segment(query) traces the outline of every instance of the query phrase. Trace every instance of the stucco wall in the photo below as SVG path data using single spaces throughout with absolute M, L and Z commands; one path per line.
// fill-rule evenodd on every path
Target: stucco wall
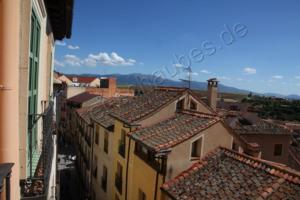
M 82 93 L 86 91 L 86 88 L 84 87 L 80 87 L 68 86 L 67 89 L 67 94 L 66 98 L 70 98 L 77 95 Z
M 163 177 L 161 174 L 157 174 L 157 172 L 145 162 L 135 155 L 134 151 L 135 143 L 132 139 L 131 141 L 130 158 L 129 166 L 130 166 L 129 170 L 128 199 L 135 200 L 139 200 L 138 198 L 139 190 L 143 191 L 146 195 L 146 199 L 155 199 L 155 193 L 157 194 L 156 199 L 160 199 L 161 194 L 160 187 L 163 183 Z
M 233 139 L 229 133 L 220 122 L 219 122 L 188 140 L 172 148 L 172 152 L 168 155 L 166 180 L 173 178 L 183 171 L 189 168 L 195 161 L 191 161 L 190 158 L 191 150 L 191 146 L 192 142 L 202 137 L 202 146 L 201 157 L 205 156 L 209 152 L 215 149 L 220 146 L 231 148 Z
M 113 134 L 114 133 L 107 131 L 109 136 L 108 143 L 108 152 L 107 154 L 104 150 L 104 141 L 105 133 L 106 129 L 98 124 L 94 123 L 94 141 L 93 139 L 94 155 L 97 156 L 97 160 L 98 176 L 97 178 L 93 178 L 93 191 L 95 192 L 96 196 L 96 200 L 108 200 L 113 199 L 112 188 L 113 186 L 114 188 L 114 181 L 113 176 L 114 178 L 113 163 L 113 156 L 112 147 L 114 146 L 113 141 Z M 106 192 L 102 189 L 101 184 L 101 179 L 103 175 L 103 165 L 107 167 L 107 188 Z M 98 128 L 99 130 L 99 143 L 97 144 L 95 143 L 96 131 Z
M 21 2 L 18 0 L 0 0 L 0 74 L 0 84 L 3 88 L 0 89 L 0 163 L 9 162 L 15 163 L 12 170 L 11 183 L 11 199 L 19 199 L 20 190 L 19 189 L 19 100 L 19 87 L 18 83 L 19 79 L 20 53 L 20 46 Z M 6 199 L 3 196 L 2 199 Z

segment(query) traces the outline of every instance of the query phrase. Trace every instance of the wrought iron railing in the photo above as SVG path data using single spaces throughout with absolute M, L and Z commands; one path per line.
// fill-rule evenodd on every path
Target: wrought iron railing
M 1 199 L 3 187 L 5 188 L 5 198 L 6 200 L 10 200 L 10 179 L 12 168 L 14 164 L 12 163 L 2 163 L 4 164 L 0 164 L 0 199 Z
M 51 171 L 53 157 L 54 153 L 53 132 L 54 128 L 53 117 L 53 102 L 49 102 L 48 106 L 42 114 L 37 117 L 36 124 L 42 118 L 42 136 L 43 134 L 42 143 L 42 149 L 41 153 L 36 170 L 33 175 L 30 170 L 30 175 L 28 179 L 24 180 L 21 180 L 21 191 L 22 197 L 20 198 L 24 200 L 29 199 L 33 199 L 37 200 L 41 199 L 46 199 L 49 187 L 49 182 Z M 30 160 L 30 169 L 32 168 L 32 152 L 31 151 Z

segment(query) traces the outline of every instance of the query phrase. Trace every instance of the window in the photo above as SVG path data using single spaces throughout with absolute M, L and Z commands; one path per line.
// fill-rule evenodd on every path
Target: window
M 239 149 L 238 143 L 237 145 L 234 141 L 232 145 L 232 150 L 238 151 Z
M 121 137 L 119 141 L 119 154 L 123 157 L 125 158 L 125 152 L 126 138 L 126 132 L 127 131 L 123 130 L 121 132 Z
M 139 188 L 138 195 L 138 200 L 146 200 L 146 194 L 140 189 Z
M 176 110 L 180 110 L 184 109 L 184 99 L 180 100 L 179 102 L 177 102 L 176 106 Z
M 192 100 L 191 99 L 190 105 L 190 109 L 193 110 L 197 110 L 197 106 L 196 102 L 195 102 Z
M 97 161 L 97 157 L 95 155 L 94 160 L 94 164 L 93 171 L 93 175 L 96 179 L 97 177 L 97 163 L 98 165 Z
M 37 138 L 37 128 L 35 122 L 37 114 L 37 109 L 38 101 L 37 103 L 38 97 L 37 99 L 38 94 L 39 64 L 40 39 L 40 25 L 37 17 L 34 11 L 32 11 L 31 22 L 30 45 L 29 64 L 28 97 L 28 141 L 32 141 L 28 143 L 28 150 L 31 143 L 32 147 L 34 153 L 35 152 L 37 148 L 38 139 Z M 30 152 L 29 149 L 28 152 Z
M 274 149 L 274 156 L 281 156 L 282 154 L 282 144 L 275 144 Z
M 117 166 L 117 171 L 115 177 L 115 185 L 121 195 L 122 193 L 122 178 L 123 168 L 122 166 L 118 161 Z
M 101 180 L 101 185 L 102 189 L 106 192 L 107 186 L 107 167 L 105 166 L 103 166 L 103 172 Z
M 98 146 L 99 143 L 99 128 L 97 125 L 96 129 L 95 142 Z
M 194 158 L 199 158 L 201 156 L 202 140 L 202 136 L 201 138 L 193 142 L 192 144 L 191 157 Z
M 109 135 L 107 131 L 105 131 L 104 138 L 104 150 L 107 154 L 108 153 L 108 149 L 109 139 Z

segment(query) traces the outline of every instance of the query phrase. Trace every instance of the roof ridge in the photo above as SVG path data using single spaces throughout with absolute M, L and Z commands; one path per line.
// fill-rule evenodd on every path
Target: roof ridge
M 213 119 L 211 118 L 221 119 L 217 114 L 213 114 L 205 113 L 204 112 L 191 110 L 186 109 L 184 110 L 179 111 L 179 113 L 190 114 L 195 116 L 199 116 L 209 118 Z

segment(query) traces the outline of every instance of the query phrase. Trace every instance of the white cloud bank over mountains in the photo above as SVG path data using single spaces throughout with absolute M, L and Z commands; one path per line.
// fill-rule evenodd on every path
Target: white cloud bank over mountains
M 105 52 L 101 52 L 97 54 L 89 54 L 86 58 L 82 59 L 75 55 L 72 55 L 68 54 L 64 56 L 62 60 L 55 60 L 55 66 L 63 67 L 64 66 L 86 66 L 90 67 L 101 66 L 132 66 L 136 64 L 136 60 L 129 58 L 127 59 L 122 57 L 115 52 L 113 52 L 109 54 Z

